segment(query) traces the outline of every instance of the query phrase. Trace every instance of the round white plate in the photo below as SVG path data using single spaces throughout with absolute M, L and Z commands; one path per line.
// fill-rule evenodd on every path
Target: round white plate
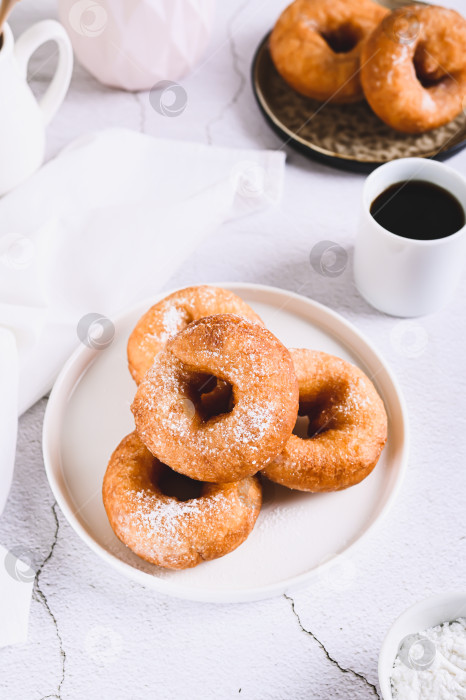
M 318 495 L 296 492 L 268 483 L 264 491 L 264 504 L 253 532 L 244 544 L 227 556 L 185 571 L 168 571 L 144 562 L 117 539 L 108 522 L 101 498 L 102 481 L 110 455 L 121 439 L 135 428 L 129 406 L 136 390 L 127 368 L 126 345 L 129 334 L 143 312 L 166 293 L 139 305 L 117 320 L 114 340 L 107 348 L 95 351 L 83 345 L 69 359 L 56 382 L 47 407 L 44 424 L 43 447 L 47 476 L 58 504 L 73 528 L 92 550 L 122 573 L 165 594 L 207 602 L 235 602 L 255 600 L 283 593 L 326 571 L 385 514 L 395 498 L 406 468 L 408 449 L 407 418 L 403 399 L 396 381 L 378 353 L 354 327 L 337 314 L 316 302 L 281 289 L 247 284 L 224 284 L 245 300 L 257 311 L 271 331 L 289 347 L 307 347 L 325 351 L 357 363 L 374 382 L 384 400 L 389 418 L 389 438 L 378 465 L 369 477 L 359 485 L 342 492 Z

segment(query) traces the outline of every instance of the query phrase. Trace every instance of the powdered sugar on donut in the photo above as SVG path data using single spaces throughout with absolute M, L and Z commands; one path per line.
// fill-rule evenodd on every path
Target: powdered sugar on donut
M 230 291 L 219 288 L 202 285 L 181 290 L 170 295 L 151 307 L 138 322 L 130 336 L 128 343 L 128 359 L 130 370 L 137 383 L 141 382 L 146 372 L 152 364 L 156 356 L 163 348 L 166 342 L 193 321 L 212 314 L 235 313 L 247 318 L 252 322 L 262 325 L 262 321 L 247 303 Z
M 124 438 L 111 457 L 104 479 L 103 488 L 103 501 L 111 526 L 119 538 L 139 556 L 146 560 L 164 567 L 177 569 L 194 566 L 203 560 L 212 559 L 230 552 L 243 542 L 253 527 L 260 510 L 261 500 L 261 487 L 258 478 L 251 477 L 239 482 L 222 485 L 205 484 L 199 497 L 183 501 L 162 492 L 160 485 L 162 476 L 167 468 L 154 458 L 141 442 L 136 432 Z
M 269 479 L 293 489 L 316 492 L 337 490 L 357 484 L 370 473 L 376 464 L 385 443 L 387 435 L 387 418 L 383 404 L 372 383 L 359 368 L 339 358 L 324 353 L 308 350 L 291 350 L 300 386 L 301 415 L 309 416 L 308 440 L 292 435 L 283 452 L 266 467 L 264 473 Z
M 207 317 L 190 325 L 168 343 L 166 350 L 159 355 L 147 375 L 136 396 L 133 407 L 138 433 L 149 449 L 163 461 L 192 477 L 208 481 L 231 481 L 256 472 L 280 452 L 292 430 L 297 414 L 297 383 L 289 353 L 269 331 L 236 315 L 230 314 Z M 233 386 L 234 407 L 231 412 L 218 415 L 204 422 L 197 411 L 186 412 L 184 402 L 195 401 L 192 388 L 193 377 L 211 374 Z
M 159 343 L 164 343 L 182 329 L 185 325 L 185 311 L 177 305 L 173 304 L 169 304 L 163 314 L 161 320 L 162 330 L 156 334 L 151 334 L 151 338 L 155 338 Z

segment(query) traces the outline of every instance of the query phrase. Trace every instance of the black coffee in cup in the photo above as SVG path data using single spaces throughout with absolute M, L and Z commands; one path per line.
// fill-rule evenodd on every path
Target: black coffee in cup
M 370 208 L 371 215 L 383 228 L 401 237 L 417 240 L 433 240 L 447 237 L 459 231 L 466 224 L 466 217 L 464 209 L 456 197 L 447 190 L 431 182 L 420 180 L 407 180 L 393 184 L 376 197 Z

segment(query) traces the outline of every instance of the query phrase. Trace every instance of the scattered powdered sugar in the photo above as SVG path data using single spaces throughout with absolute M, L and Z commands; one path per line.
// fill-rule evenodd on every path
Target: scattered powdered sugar
M 368 386 L 366 382 L 360 379 L 353 382 L 349 383 L 344 394 L 344 398 L 338 404 L 337 410 L 340 415 L 342 414 L 350 418 L 352 422 L 356 423 L 367 420 L 368 413 L 374 405 L 371 396 L 372 388 Z
M 146 353 L 156 355 L 171 338 L 184 329 L 194 320 L 208 316 L 234 312 L 241 318 L 249 317 L 251 323 L 262 325 L 260 320 L 245 302 L 231 292 L 215 287 L 205 285 L 191 288 L 187 288 L 167 297 L 150 309 L 143 318 L 141 328 L 142 334 L 139 340 L 140 348 Z M 149 325 L 148 329 L 144 324 Z
M 248 403 L 243 411 L 238 412 L 239 414 L 238 419 L 233 426 L 233 433 L 238 441 L 244 443 L 248 443 L 252 441 L 260 441 L 271 427 L 274 420 L 275 408 L 271 404 L 262 406 L 255 403 Z
M 157 333 L 156 336 L 157 341 L 164 343 L 179 332 L 184 327 L 186 320 L 186 311 L 178 304 L 169 304 L 162 316 L 161 320 L 162 328 L 161 332 Z
M 252 528 L 258 514 L 258 501 L 259 495 L 253 481 L 245 480 L 236 485 L 227 485 L 223 487 L 211 485 L 200 497 L 184 501 L 162 494 L 157 487 L 147 486 L 125 488 L 124 498 L 120 502 L 116 517 L 116 531 L 122 540 L 137 554 L 148 560 L 156 561 L 165 566 L 177 568 L 181 565 L 193 565 L 203 558 L 206 552 L 211 556 L 213 549 L 233 545 L 235 535 L 241 541 L 245 528 Z
M 305 518 L 309 503 L 310 494 L 301 492 L 295 492 L 296 498 L 291 500 L 290 504 L 278 505 L 268 509 L 265 516 L 258 519 L 257 530 L 262 534 L 266 534 L 267 531 L 278 529 L 288 523 L 293 521 L 294 518 L 297 523 L 301 518 Z M 301 505 L 300 500 L 304 496 L 307 501 Z
M 183 502 L 173 498 L 158 496 L 148 489 L 125 494 L 125 500 L 128 506 L 119 514 L 118 523 L 123 538 L 132 545 L 135 537 L 145 556 L 154 558 L 163 556 L 170 557 L 170 552 L 177 557 L 182 553 L 188 554 L 196 545 L 201 531 L 210 538 L 214 535 L 217 521 L 223 510 L 231 506 L 223 493 L 219 492 L 208 496 Z
M 201 299 L 207 299 L 218 298 L 220 293 L 225 294 L 225 290 L 215 287 L 205 285 L 196 289 L 196 292 Z
M 173 340 L 165 352 L 159 355 L 137 394 L 135 416 L 139 435 L 161 459 L 170 462 L 165 452 L 167 444 L 172 456 L 175 449 L 183 460 L 188 453 L 191 464 L 202 464 L 212 470 L 211 479 L 216 473 L 215 463 L 222 462 L 226 470 L 231 459 L 233 470 L 248 461 L 260 468 L 260 462 L 271 458 L 278 443 L 280 449 L 280 432 L 283 425 L 288 425 L 290 410 L 296 400 L 296 389 L 291 371 L 291 365 L 277 340 L 267 331 L 237 315 L 231 314 L 230 318 L 236 322 L 231 326 L 214 317 L 204 318 L 202 322 L 189 326 Z M 215 416 L 204 423 L 195 410 L 186 411 L 187 402 L 193 409 L 191 382 L 196 373 L 211 374 L 233 385 L 235 404 L 231 412 Z

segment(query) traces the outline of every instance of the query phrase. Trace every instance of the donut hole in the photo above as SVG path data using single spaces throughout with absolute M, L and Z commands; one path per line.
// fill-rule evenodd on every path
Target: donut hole
M 202 377 L 198 377 L 192 387 L 192 398 L 196 411 L 204 422 L 221 415 L 230 413 L 233 409 L 234 405 L 233 394 L 233 388 L 230 383 L 213 375 L 203 375 Z
M 327 31 L 321 33 L 322 38 L 324 39 L 332 51 L 337 54 L 348 53 L 353 50 L 361 38 L 359 33 L 353 25 L 349 24 L 344 24 L 335 29 Z
M 157 479 L 159 490 L 165 495 L 176 499 L 183 502 L 201 497 L 203 488 L 203 482 L 194 480 L 182 474 L 176 472 L 163 463 Z
M 413 63 L 417 80 L 426 89 L 434 87 L 442 83 L 452 80 L 452 77 L 446 72 L 429 52 L 423 44 L 419 44 L 416 49 L 413 59 Z
M 310 421 L 309 416 L 305 415 L 298 415 L 293 431 L 293 434 L 302 439 L 309 439 L 309 431 Z
M 328 419 L 328 408 L 331 401 L 330 397 L 326 396 L 310 402 L 306 402 L 300 401 L 299 406 L 298 416 L 292 433 L 303 440 L 310 439 L 324 433 L 333 427 L 333 421 Z

